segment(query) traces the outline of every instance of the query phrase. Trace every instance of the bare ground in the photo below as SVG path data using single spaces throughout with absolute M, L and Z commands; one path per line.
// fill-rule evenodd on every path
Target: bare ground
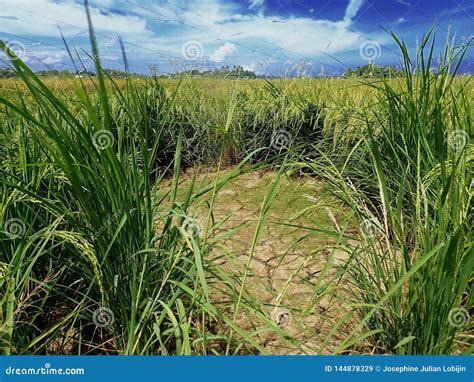
M 214 228 L 211 234 L 216 237 L 233 229 L 237 230 L 233 235 L 221 241 L 221 245 L 213 249 L 211 260 L 215 267 L 229 276 L 237 294 L 246 273 L 246 304 L 241 305 L 236 322 L 249 332 L 253 330 L 259 342 L 269 354 L 329 354 L 340 344 L 351 327 L 347 320 L 334 332 L 337 323 L 349 310 L 345 296 L 346 285 L 337 272 L 336 265 L 342 263 L 347 257 L 346 253 L 328 248 L 335 244 L 336 238 L 311 229 L 332 230 L 344 220 L 344 208 L 324 190 L 323 185 L 315 179 L 283 177 L 263 230 L 252 254 L 251 249 L 263 201 L 276 177 L 276 172 L 255 172 L 242 175 L 225 185 L 218 193 L 213 205 L 213 216 Z M 209 194 L 193 209 L 192 214 L 204 229 L 207 224 Z M 213 303 L 219 304 L 226 297 L 219 282 L 211 283 Z M 216 173 L 208 173 L 197 176 L 202 185 L 215 181 Z M 227 304 L 228 315 L 233 318 L 235 305 Z M 276 331 L 266 330 L 269 321 L 273 321 Z M 190 177 L 185 175 L 180 188 L 184 188 Z M 225 176 L 230 170 L 220 172 L 219 177 Z

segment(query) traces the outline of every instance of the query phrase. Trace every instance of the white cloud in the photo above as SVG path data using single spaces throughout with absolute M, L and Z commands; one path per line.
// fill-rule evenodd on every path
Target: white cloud
M 57 64 L 62 62 L 66 56 L 67 55 L 63 52 L 50 52 L 52 53 L 41 51 L 43 52 L 38 52 L 38 57 L 44 65 L 52 65 Z
M 263 6 L 264 2 L 264 0 L 251 0 L 250 3 L 249 8 L 251 9 L 255 8 L 259 8 Z
M 251 63 L 250 65 L 245 65 L 243 66 L 244 70 L 255 72 L 257 67 L 255 63 Z
M 115 0 L 90 0 L 89 3 L 91 6 L 95 6 L 106 7 L 113 5 L 114 1 Z
M 25 56 L 21 58 L 25 62 L 32 64 L 36 64 L 42 67 L 46 66 L 47 67 L 53 67 L 57 64 L 64 62 L 67 56 L 66 51 L 42 49 L 44 50 L 34 50 L 30 47 L 25 50 Z
M 351 22 L 353 19 L 357 14 L 359 10 L 362 6 L 365 0 L 350 0 L 347 8 L 345 13 L 344 20 L 346 22 Z
M 146 67 L 158 57 L 164 63 L 180 59 L 183 44 L 191 40 L 199 41 L 205 48 L 205 52 L 212 52 L 207 58 L 215 62 L 221 62 L 237 51 L 240 56 L 232 59 L 231 64 L 248 65 L 252 62 L 267 65 L 284 62 L 289 59 L 297 62 L 303 58 L 310 58 L 316 66 L 320 64 L 319 60 L 341 66 L 320 52 L 332 55 L 344 54 L 351 50 L 358 50 L 362 39 L 354 28 L 348 28 L 362 6 L 365 0 L 349 0 L 344 19 L 336 21 L 307 17 L 266 15 L 261 10 L 265 0 L 250 0 L 250 7 L 260 8 L 258 14 L 242 14 L 242 6 L 225 0 L 177 0 L 169 2 L 141 1 L 93 0 L 91 4 L 91 11 L 100 49 L 106 50 L 108 59 L 121 56 L 117 43 L 107 48 L 108 40 L 103 35 L 114 37 L 117 33 L 123 36 L 129 61 Z M 1 31 L 61 46 L 63 42 L 59 38 L 58 24 L 67 38 L 77 47 L 88 51 L 87 24 L 83 5 L 77 0 L 0 0 L 4 2 L 0 9 Z M 383 44 L 387 39 L 380 39 L 381 33 L 371 33 L 370 38 Z M 114 6 L 120 13 L 110 11 Z M 27 41 L 20 40 L 29 46 Z M 175 2 L 179 7 L 173 6 Z
M 226 42 L 225 44 L 221 46 L 211 54 L 209 58 L 213 61 L 216 62 L 222 62 L 225 60 L 226 56 L 230 55 L 236 51 L 237 50 L 236 45 L 232 43 Z
M 359 35 L 345 28 L 345 25 L 341 22 L 336 22 L 321 20 L 315 20 L 308 18 L 286 19 L 271 18 L 260 16 L 249 19 L 244 19 L 239 23 L 238 28 L 243 33 L 235 37 L 238 41 L 242 41 L 246 46 L 253 45 L 260 51 L 266 52 L 275 59 L 279 60 L 281 56 L 295 54 L 310 57 L 319 56 L 321 51 L 328 53 L 333 53 L 350 48 L 358 47 L 358 41 Z M 260 42 L 250 38 L 248 36 L 254 36 L 260 39 Z M 272 59 L 267 56 L 265 60 Z M 261 42 L 261 40 L 267 41 L 268 43 Z M 333 43 L 328 48 L 329 42 Z M 275 20 L 280 21 L 276 25 Z
M 82 29 L 88 29 L 87 21 L 83 5 L 74 2 L 70 0 L 59 2 L 55 2 L 52 0 L 3 0 L 2 5 L 0 7 L 0 17 L 2 17 L 2 32 L 31 36 L 54 37 L 59 37 L 58 24 L 66 37 L 77 35 Z M 147 28 L 146 21 L 135 16 L 126 16 L 115 14 L 105 14 L 97 8 L 91 6 L 91 13 L 95 30 L 100 33 L 105 33 L 112 34 L 119 33 L 125 36 L 144 36 L 152 34 Z

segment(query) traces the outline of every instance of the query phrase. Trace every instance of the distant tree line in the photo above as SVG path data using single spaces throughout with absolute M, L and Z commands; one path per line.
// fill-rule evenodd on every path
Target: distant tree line
M 392 67 L 388 65 L 384 66 L 379 66 L 371 63 L 368 64 L 353 70 L 354 69 L 348 68 L 343 75 L 344 78 L 380 78 L 399 77 L 404 75 L 404 71 L 401 69 Z
M 9 69 L 6 69 L 0 68 L 0 78 L 8 78 L 15 77 L 16 75 L 16 74 L 13 70 Z
M 256 75 L 253 71 L 246 69 L 242 66 L 238 65 L 232 67 L 226 66 L 210 70 L 201 71 L 196 69 L 182 71 L 177 73 L 169 74 L 158 74 L 157 68 L 152 69 L 152 74 L 158 77 L 165 78 L 175 78 L 184 75 L 189 75 L 195 77 L 230 79 L 244 79 L 269 78 L 269 77 Z M 354 69 L 348 68 L 343 75 L 344 78 L 386 78 L 404 76 L 404 70 L 390 66 L 379 66 L 371 63 Z M 84 70 L 76 72 L 71 72 L 67 70 L 42 70 L 35 73 L 40 76 L 59 76 L 64 75 L 87 76 L 95 76 L 94 72 L 88 70 Z M 108 75 L 115 78 L 125 78 L 127 73 L 123 71 L 115 69 L 104 69 L 104 72 Z M 0 78 L 10 78 L 16 76 L 16 72 L 8 68 L 0 68 Z M 128 73 L 128 77 L 143 77 L 143 75 L 132 73 Z
M 195 69 L 182 71 L 174 74 L 166 75 L 162 75 L 159 77 L 177 77 L 183 75 L 189 75 L 195 77 L 215 78 L 228 79 L 254 79 L 258 77 L 253 71 L 245 69 L 241 66 L 235 65 L 232 67 L 226 66 L 218 68 L 211 70 L 202 71 Z
M 92 77 L 96 75 L 94 72 L 87 70 L 83 70 L 76 72 L 71 72 L 68 70 L 59 70 L 54 69 L 50 70 L 44 70 L 36 71 L 35 74 L 39 76 L 64 76 L 62 75 L 71 76 L 71 75 L 78 76 L 90 76 Z M 127 73 L 123 71 L 114 69 L 104 69 L 103 72 L 112 77 L 119 78 L 126 78 Z M 13 70 L 8 68 L 0 68 L 0 78 L 9 78 L 16 77 L 17 73 Z M 132 77 L 143 76 L 135 73 L 128 73 L 128 77 Z

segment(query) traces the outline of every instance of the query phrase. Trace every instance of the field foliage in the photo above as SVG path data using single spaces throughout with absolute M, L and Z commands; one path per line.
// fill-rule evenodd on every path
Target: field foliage
M 410 57 L 406 45 L 394 36 L 404 60 L 402 77 L 372 80 L 303 78 L 264 80 L 193 79 L 184 75 L 181 79 L 114 79 L 101 69 L 94 33 L 90 33 L 97 77 L 39 77 L 1 43 L 18 77 L 0 81 L 0 228 L 0 344 L 3 354 L 233 354 L 268 353 L 258 337 L 262 331 L 274 333 L 303 352 L 308 352 L 275 322 L 248 289 L 247 280 L 252 259 L 282 176 L 320 178 L 347 209 L 347 217 L 322 233 L 319 226 L 299 226 L 294 241 L 307 234 L 333 237 L 326 250 L 344 254 L 345 263 L 337 265 L 334 292 L 347 297 L 348 314 L 333 326 L 320 348 L 348 322 L 352 329 L 333 351 L 411 354 L 437 354 L 472 353 L 472 271 L 474 264 L 473 225 L 473 109 L 474 89 L 471 76 L 457 76 L 458 65 L 469 46 L 458 47 L 448 44 L 442 56 L 434 57 L 434 37 L 430 32 L 423 40 L 415 57 Z M 246 269 L 240 278 L 219 267 L 216 258 L 222 240 L 239 233 L 216 233 L 223 222 L 214 220 L 215 197 L 223 186 L 240 175 L 257 170 L 274 170 L 275 178 L 261 202 Z M 205 187 L 192 180 L 184 191 L 180 185 L 181 171 L 193 167 L 231 168 L 219 178 Z M 193 206 L 202 195 L 209 195 L 209 216 L 198 224 L 192 214 Z M 251 332 L 239 324 L 243 311 L 258 317 L 261 326 Z M 315 294 L 323 294 L 332 285 L 315 283 Z

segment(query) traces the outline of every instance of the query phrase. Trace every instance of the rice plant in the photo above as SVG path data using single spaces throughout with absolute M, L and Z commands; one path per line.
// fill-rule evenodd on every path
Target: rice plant
M 455 83 L 457 70 L 467 48 L 448 44 L 443 54 L 438 59 L 436 72 L 432 72 L 435 37 L 430 31 L 422 40 L 415 61 L 410 58 L 406 44 L 392 34 L 404 57 L 404 85 L 400 88 L 397 83 L 387 80 L 365 83 L 377 91 L 377 106 L 372 108 L 366 120 L 366 133 L 349 152 L 342 165 L 335 154 L 326 153 L 323 164 L 310 163 L 309 167 L 333 186 L 337 194 L 354 212 L 360 223 L 357 232 L 348 233 L 345 248 L 351 258 L 345 266 L 351 287 L 354 308 L 361 318 L 353 332 L 339 347 L 339 351 L 358 342 L 357 337 L 366 330 L 372 340 L 373 352 L 404 354 L 451 354 L 455 352 L 472 352 L 468 334 L 472 324 L 469 320 L 472 303 L 473 252 L 473 179 L 472 112 L 466 91 L 467 81 L 460 84 Z
M 223 338 L 210 330 L 217 322 L 239 334 L 241 340 L 258 345 L 231 320 L 227 320 L 210 302 L 205 272 L 209 263 L 207 255 L 213 245 L 203 243 L 192 226 L 188 210 L 196 197 L 213 190 L 189 188 L 184 203 L 176 200 L 182 157 L 184 128 L 174 120 L 172 98 L 163 103 L 159 84 L 151 82 L 145 87 L 127 81 L 123 91 L 110 79 L 105 78 L 100 62 L 92 24 L 87 12 L 97 79 L 69 80 L 76 102 L 72 103 L 53 93 L 31 69 L 14 55 L 2 41 L 1 46 L 10 56 L 16 72 L 27 89 L 27 95 L 20 92 L 16 101 L 1 97 L 8 119 L 2 122 L 2 199 L 1 220 L 3 229 L 1 243 L 2 263 L 2 347 L 4 353 L 65 353 L 178 354 L 205 353 Z M 164 172 L 157 173 L 157 158 L 163 154 L 166 129 L 178 131 L 170 163 L 174 166 L 172 191 L 165 198 L 157 196 Z M 95 94 L 87 86 L 86 81 L 92 81 Z M 226 346 L 234 348 L 233 341 L 229 340 Z M 231 178 L 241 172 L 238 166 Z
M 43 78 L 29 68 L 1 41 L 0 47 L 8 55 L 17 78 L 0 81 L 1 118 L 0 123 L 0 347 L 3 354 L 270 354 L 267 335 L 273 335 L 295 354 L 337 353 L 439 354 L 472 353 L 472 336 L 473 208 L 472 79 L 456 75 L 469 46 L 458 47 L 448 42 L 443 54 L 435 59 L 435 36 L 431 31 L 423 38 L 415 58 L 411 58 L 405 43 L 392 34 L 404 58 L 403 77 L 372 80 L 302 78 L 246 81 L 182 78 L 114 78 L 103 69 L 90 15 L 86 6 L 96 76 Z M 295 268 L 286 273 L 282 291 L 255 285 L 254 264 L 267 229 L 272 223 L 272 209 L 284 178 L 296 183 L 304 177 L 324 184 L 341 202 L 331 211 L 318 195 L 304 195 L 315 204 L 293 212 L 295 219 L 316 209 L 329 211 L 328 218 L 306 226 L 287 219 L 280 229 L 290 228 L 293 242 L 276 263 L 282 264 L 297 245 L 312 237 L 317 238 L 317 246 L 306 250 L 301 267 L 316 257 L 322 265 L 316 270 Z M 243 175 L 271 173 L 273 178 L 261 195 L 254 191 L 259 207 L 253 213 L 253 229 L 247 250 L 236 254 L 223 243 L 227 240 L 239 241 L 239 227 L 226 228 L 231 216 L 219 217 L 219 192 Z M 291 332 L 282 325 L 291 313 L 285 310 L 283 320 L 271 316 L 289 287 L 297 281 L 311 289 L 304 303 L 290 308 L 305 317 L 327 320 L 326 311 L 315 312 L 324 298 L 341 304 L 329 330 L 317 336 L 317 346 L 304 343 L 305 322 Z M 225 261 L 245 255 L 243 266 L 237 270 L 224 268 Z M 213 173 L 211 182 L 198 181 L 203 168 Z M 271 302 L 263 302 L 259 294 L 275 293 Z M 204 205 L 205 214 L 196 217 L 195 211 Z M 72 62 L 79 61 L 66 43 Z M 335 225 L 334 231 L 325 226 L 327 219 Z

